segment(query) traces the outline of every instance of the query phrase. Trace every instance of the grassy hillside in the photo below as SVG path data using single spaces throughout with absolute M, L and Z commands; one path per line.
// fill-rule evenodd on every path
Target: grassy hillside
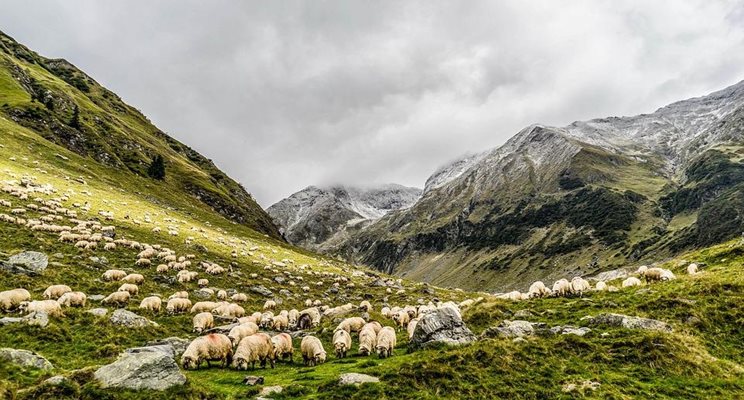
M 106 166 L 125 171 L 130 175 L 145 176 L 152 160 L 159 155 L 165 159 L 166 177 L 164 182 L 154 182 L 161 190 L 177 193 L 201 202 L 229 219 L 276 238 L 280 237 L 270 218 L 243 188 L 217 168 L 213 163 L 192 149 L 167 135 L 156 127 L 139 111 L 123 102 L 118 96 L 100 85 L 90 77 L 65 60 L 44 58 L 0 32 L 0 113 L 10 121 L 30 129 L 50 141 Z

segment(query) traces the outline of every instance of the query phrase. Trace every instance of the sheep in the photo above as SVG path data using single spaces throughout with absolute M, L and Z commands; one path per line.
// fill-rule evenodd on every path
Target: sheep
M 374 311 L 370 302 L 366 300 L 365 300 L 360 303 L 359 308 L 360 311 L 369 312 Z
M 292 338 L 289 334 L 285 333 L 280 333 L 270 338 L 273 346 L 273 351 L 272 358 L 275 360 L 289 358 L 291 363 L 293 355 L 294 350 L 293 349 Z
M 250 322 L 246 322 L 232 328 L 228 335 L 234 346 L 237 346 L 240 342 L 242 338 L 253 335 L 259 331 L 259 327 L 254 323 Z
M 158 313 L 160 310 L 162 305 L 162 301 L 160 297 L 154 296 L 150 296 L 145 298 L 140 302 L 139 309 L 149 311 L 153 313 Z
M 124 282 L 132 284 L 139 284 L 137 285 L 144 283 L 144 279 L 145 280 L 143 275 L 139 274 L 131 273 L 133 274 L 129 274 L 120 280 Z
M 64 317 L 61 306 L 56 300 L 42 300 L 40 301 L 25 301 L 20 303 L 19 306 L 20 311 L 29 313 L 36 312 L 43 312 L 47 313 L 50 317 Z
M 104 245 L 104 250 L 107 251 L 111 251 L 116 249 L 117 245 L 114 243 L 109 242 Z
M 377 341 L 377 332 L 373 325 L 367 324 L 362 329 L 359 333 L 359 354 L 365 356 L 370 355 L 375 349 Z
M 145 258 L 141 258 L 136 261 L 135 260 L 135 265 L 138 266 L 149 266 L 151 265 L 151 261 L 149 259 Z
M 191 342 L 181 357 L 181 362 L 184 369 L 197 369 L 203 361 L 207 361 L 208 366 L 211 366 L 209 361 L 220 361 L 223 367 L 227 367 L 232 361 L 233 353 L 232 345 L 228 337 L 222 334 L 209 334 L 209 335 L 198 337 Z
M 121 270 L 116 269 L 112 269 L 104 272 L 103 276 L 102 274 L 102 279 L 106 281 L 118 281 L 124 278 L 127 274 L 126 272 Z
M 385 358 L 391 356 L 396 345 L 396 334 L 394 328 L 388 326 L 384 326 L 381 330 L 377 336 L 377 342 L 376 346 L 377 354 L 379 358 Z
M 335 330 L 343 330 L 349 333 L 355 332 L 359 332 L 366 323 L 364 319 L 360 317 L 352 317 L 343 320 L 336 328 Z
M 335 350 L 335 354 L 337 358 L 344 358 L 351 347 L 351 336 L 346 330 L 340 329 L 335 331 L 333 337 L 332 342 Z
M 62 296 L 65 293 L 73 291 L 69 286 L 65 285 L 51 285 L 44 291 L 43 295 L 44 299 L 48 299 L 55 300 Z
M 168 300 L 166 310 L 169 314 L 178 314 L 188 312 L 192 306 L 191 300 L 180 298 L 173 298 Z
M 239 370 L 247 370 L 250 363 L 252 369 L 255 369 L 255 364 L 258 360 L 262 368 L 264 368 L 268 359 L 272 369 L 274 368 L 273 349 L 273 345 L 269 336 L 263 333 L 257 333 L 250 336 L 244 337 L 237 346 L 233 360 L 233 367 Z
M 193 326 L 193 331 L 196 333 L 200 333 L 205 330 L 210 329 L 214 327 L 214 319 L 213 315 L 209 312 L 202 312 L 195 315 L 192 320 Z
M 319 339 L 316 337 L 309 335 L 303 338 L 301 342 L 301 352 L 305 366 L 315 366 L 324 363 L 326 359 L 326 353 Z
M 582 296 L 585 291 L 591 290 L 591 285 L 587 281 L 580 277 L 574 277 L 571 282 L 571 289 L 572 293 Z
M 698 264 L 694 263 L 692 263 L 688 265 L 687 270 L 688 275 L 695 275 L 699 273 L 698 268 L 699 268 Z
M 561 279 L 557 281 L 553 284 L 552 291 L 555 296 L 565 296 L 571 293 L 571 285 L 569 281 L 565 279 Z
M 643 276 L 646 272 L 648 269 L 649 268 L 645 265 L 642 265 L 637 269 L 636 274 Z
M 273 317 L 272 321 L 273 325 L 273 329 L 276 331 L 283 331 L 287 329 L 288 329 L 289 325 L 288 317 L 285 315 L 280 315 Z
M 207 279 L 199 279 L 197 282 L 198 286 L 201 288 L 207 287 L 209 284 L 209 280 Z
M 659 268 L 653 267 L 655 268 L 649 268 L 644 271 L 641 275 L 645 278 L 647 282 L 650 281 L 664 281 L 676 279 L 674 275 L 670 270 Z
M 70 307 L 85 307 L 86 303 L 87 297 L 84 292 L 67 292 L 61 296 L 56 300 L 60 305 Z
M 546 297 L 550 295 L 551 291 L 546 287 L 542 281 L 536 281 L 530 286 L 528 290 L 528 294 L 530 298 Z M 461 308 L 463 308 L 462 303 L 461 304 Z
M 219 306 L 212 310 L 213 314 L 229 318 L 239 318 L 245 315 L 245 311 L 243 307 L 233 303 L 226 303 Z
M 639 286 L 641 285 L 641 281 L 638 278 L 634 277 L 629 277 L 623 281 L 621 286 L 624 288 L 628 287 Z
M 407 311 L 403 310 L 402 310 L 395 312 L 392 316 L 392 318 L 396 323 L 399 329 L 401 329 L 405 328 L 410 321 L 410 316 Z
M 188 299 L 189 297 L 189 295 L 187 291 L 178 291 L 169 297 L 169 299 L 179 298 Z
M 20 288 L 9 290 L 0 292 L 0 311 L 9 311 L 19 307 L 22 302 L 26 302 L 31 300 L 31 296 L 27 289 Z
M 135 296 L 139 293 L 139 289 L 137 285 L 128 283 L 125 283 L 121 285 L 117 291 L 122 291 L 129 292 L 131 296 Z
M 214 309 L 218 307 L 218 304 L 214 302 L 210 301 L 202 301 L 194 303 L 190 310 L 190 314 L 191 313 L 211 312 Z
M 177 275 L 177 279 L 179 283 L 185 283 L 190 282 L 194 279 L 195 279 L 198 273 L 197 272 L 193 272 L 186 270 L 180 270 Z
M 408 323 L 407 327 L 407 331 L 409 339 L 411 339 L 412 338 L 415 331 L 416 326 L 420 319 L 421 318 L 414 318 Z
M 603 281 L 598 281 L 595 286 L 595 291 L 607 291 L 608 289 L 608 285 Z
M 102 300 L 102 304 L 115 304 L 119 306 L 125 306 L 129 301 L 131 296 L 129 292 L 123 291 L 118 291 L 112 293 Z
M 273 310 L 276 306 L 277 305 L 275 301 L 271 300 L 267 300 L 264 304 L 263 309 L 266 310 Z
M 244 293 L 236 293 L 231 296 L 231 300 L 234 302 L 244 302 L 248 301 L 248 296 Z
M 216 296 L 218 300 L 226 300 L 228 297 L 227 292 L 224 290 L 219 290 Z
M 156 272 L 162 274 L 167 272 L 169 268 L 168 266 L 164 264 L 161 264 L 156 267 Z

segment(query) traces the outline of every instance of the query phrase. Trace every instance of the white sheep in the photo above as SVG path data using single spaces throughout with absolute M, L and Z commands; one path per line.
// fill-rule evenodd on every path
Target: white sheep
M 289 321 L 287 316 L 285 315 L 278 315 L 274 317 L 273 317 L 272 321 L 273 325 L 273 329 L 276 331 L 283 331 L 289 328 Z
M 603 281 L 598 281 L 595 286 L 595 291 L 607 291 L 608 289 L 608 285 Z
M 16 289 L 8 290 L 0 292 L 0 311 L 10 311 L 20 306 L 21 302 L 27 302 L 31 300 L 31 296 L 28 290 L 21 288 Z
M 179 291 L 177 292 L 176 292 L 169 297 L 169 299 L 179 298 L 188 299 L 189 297 L 189 295 L 187 291 Z
M 263 309 L 266 310 L 273 310 L 276 306 L 277 305 L 275 301 L 271 300 L 267 300 L 264 304 Z
M 213 314 L 229 318 L 239 318 L 245 315 L 245 311 L 243 307 L 239 306 L 238 304 L 230 303 L 225 304 L 221 305 L 216 308 L 212 311 Z
M 131 296 L 129 292 L 125 291 L 118 291 L 112 293 L 102 300 L 102 304 L 115 304 L 119 306 L 126 305 L 129 301 Z
M 377 342 L 376 347 L 377 353 L 379 358 L 385 358 L 391 356 L 396 345 L 396 335 L 395 331 L 392 327 L 386 326 L 382 328 L 377 336 Z
M 351 337 L 348 331 L 341 329 L 337 329 L 334 333 L 332 341 L 334 347 L 336 358 L 344 358 L 351 347 Z
M 229 333 L 228 336 L 235 347 L 241 340 L 245 337 L 253 335 L 259 331 L 259 327 L 254 323 L 250 322 L 246 322 L 232 328 Z
M 227 292 L 224 290 L 219 290 L 216 296 L 218 300 L 226 300 L 228 297 Z
M 699 273 L 698 268 L 699 268 L 698 264 L 694 263 L 692 263 L 688 265 L 687 270 L 688 275 L 695 275 Z
M 220 361 L 223 367 L 228 367 L 233 354 L 231 342 L 227 336 L 222 334 L 210 334 L 208 335 L 199 337 L 191 342 L 181 357 L 181 362 L 184 369 L 197 369 L 203 361 L 207 361 L 209 367 L 211 361 Z
M 102 274 L 102 279 L 108 281 L 118 281 L 124 278 L 127 274 L 125 271 L 116 269 L 112 269 L 104 272 L 103 276 Z
M 193 326 L 193 331 L 196 333 L 200 333 L 205 330 L 210 329 L 214 327 L 214 316 L 209 312 L 202 312 L 195 315 L 192 320 Z
M 210 312 L 214 309 L 218 307 L 218 305 L 216 302 L 208 301 L 201 301 L 194 303 L 190 311 L 191 313 Z
M 44 291 L 43 295 L 44 299 L 48 299 L 55 300 L 62 296 L 65 293 L 73 291 L 69 286 L 65 285 L 51 285 Z
M 144 283 L 144 276 L 141 274 L 131 273 L 133 274 L 129 274 L 120 280 L 123 282 L 133 284 L 140 284 Z
M 557 296 L 566 296 L 571 293 L 571 285 L 569 281 L 565 279 L 560 279 L 553 284 L 552 290 L 553 294 Z
M 138 286 L 134 284 L 126 283 L 125 283 L 121 285 L 117 291 L 124 292 L 129 292 L 131 296 L 135 296 L 138 294 L 139 290 Z
M 85 307 L 86 303 L 87 297 L 84 292 L 66 292 L 56 300 L 60 305 L 68 307 Z
M 272 356 L 274 360 L 289 358 L 291 362 L 293 355 L 294 348 L 293 350 L 292 338 L 289 334 L 285 333 L 279 333 L 271 338 L 271 342 L 273 347 L 273 354 Z
M 355 332 L 359 332 L 366 323 L 364 319 L 360 317 L 350 317 L 352 318 L 347 318 L 342 321 L 335 329 L 335 331 L 339 330 L 343 330 L 349 333 Z
M 178 298 L 173 298 L 168 300 L 166 307 L 166 311 L 170 314 L 176 314 L 185 313 L 189 311 L 192 306 L 190 299 Z
M 621 285 L 623 288 L 636 286 L 640 286 L 641 282 L 638 278 L 634 277 L 630 277 L 622 281 L 622 285 Z
M 55 300 L 43 300 L 39 301 L 25 301 L 20 304 L 19 308 L 22 312 L 26 312 L 30 313 L 35 312 L 43 312 L 47 313 L 50 317 L 62 317 L 63 315 L 62 309 L 60 304 Z
M 305 366 L 313 366 L 324 363 L 326 359 L 326 353 L 319 339 L 316 337 L 309 335 L 303 338 L 301 342 L 301 352 Z
M 374 326 L 367 324 L 362 329 L 359 333 L 359 354 L 364 356 L 369 355 L 375 350 L 377 341 L 377 332 Z
M 139 309 L 145 310 L 153 313 L 157 313 L 160 311 L 162 304 L 162 300 L 157 296 L 150 296 L 145 298 L 140 302 Z
M 239 343 L 236 349 L 233 359 L 233 366 L 239 370 L 247 370 L 250 363 L 252 369 L 255 369 L 255 362 L 260 362 L 261 366 L 265 367 L 266 361 L 269 361 L 272 368 L 274 368 L 273 349 L 273 345 L 269 336 L 263 333 L 257 333 L 250 336 L 244 337 Z
M 420 319 L 421 318 L 414 318 L 408 323 L 407 327 L 407 331 L 409 339 L 413 337 L 413 334 L 418 323 Z
M 551 292 L 545 285 L 542 281 L 537 281 L 532 283 L 528 290 L 528 294 L 530 298 L 544 297 L 549 296 Z
M 236 293 L 231 296 L 231 300 L 235 302 L 244 302 L 248 301 L 248 296 L 244 293 Z

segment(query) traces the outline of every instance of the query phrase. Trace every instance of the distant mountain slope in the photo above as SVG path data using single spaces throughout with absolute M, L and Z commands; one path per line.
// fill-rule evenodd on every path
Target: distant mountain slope
M 538 278 L 547 280 L 567 274 L 586 274 L 676 253 L 683 249 L 711 244 L 739 235 L 744 229 L 744 198 L 742 168 L 744 125 L 744 82 L 706 96 L 677 102 L 651 113 L 632 117 L 614 117 L 574 123 L 562 128 L 536 125 L 525 128 L 500 147 L 441 169 L 430 178 L 422 198 L 408 209 L 392 213 L 361 230 L 333 250 L 349 258 L 391 272 L 426 281 L 478 289 L 507 289 Z
M 421 190 L 393 184 L 370 188 L 359 188 L 344 186 L 335 186 L 324 188 L 310 186 L 271 206 L 267 210 L 287 238 L 291 243 L 315 250 L 323 250 L 330 244 L 345 240 L 346 229 L 358 229 L 392 211 L 407 208 L 417 201 L 421 195 Z
M 164 157 L 167 175 L 162 190 L 182 192 L 232 220 L 275 238 L 281 237 L 268 216 L 245 189 L 217 168 L 212 161 L 158 129 L 139 111 L 123 102 L 118 96 L 100 85 L 90 77 L 65 60 L 43 58 L 0 31 L 0 112 L 15 123 L 34 131 L 46 139 L 107 166 L 129 171 L 134 174 L 145 176 L 151 160 L 158 155 Z

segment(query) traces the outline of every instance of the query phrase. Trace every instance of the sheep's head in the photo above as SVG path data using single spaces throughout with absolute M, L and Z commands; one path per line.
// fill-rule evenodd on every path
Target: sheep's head
M 379 358 L 384 358 L 386 355 L 386 347 L 382 346 L 377 346 L 376 351 Z
M 29 305 L 29 301 L 21 301 L 18 307 L 19 312 L 21 312 L 22 313 L 27 311 Z
M 316 363 L 324 363 L 326 360 L 326 352 L 323 351 L 315 355 L 315 359 Z
M 234 358 L 233 361 L 233 366 L 238 370 L 247 370 L 248 368 L 248 363 L 246 359 L 242 358 Z
M 340 352 L 342 352 L 346 350 L 346 344 L 344 343 L 338 342 L 333 344 L 337 353 Z
M 199 362 L 198 357 L 188 356 L 189 355 L 184 355 L 181 360 L 184 369 L 196 369 L 198 366 Z

